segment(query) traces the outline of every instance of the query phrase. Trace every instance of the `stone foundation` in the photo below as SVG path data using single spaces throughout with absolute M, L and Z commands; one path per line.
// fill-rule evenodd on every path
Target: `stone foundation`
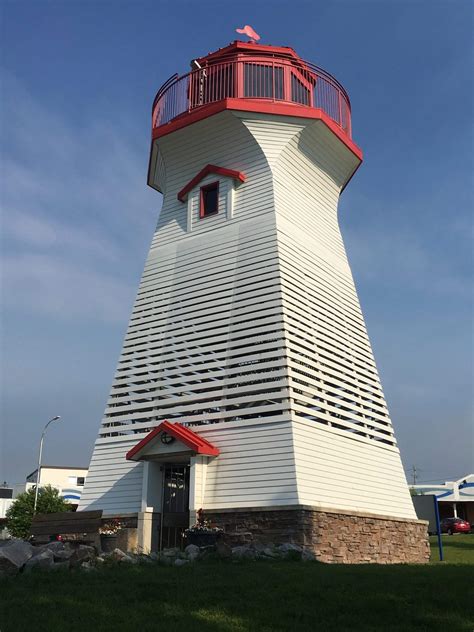
M 232 546 L 254 542 L 277 544 L 291 542 L 312 550 L 318 561 L 328 563 L 377 563 L 381 564 L 404 563 L 428 563 L 430 553 L 426 521 L 413 520 L 355 512 L 347 512 L 303 506 L 260 509 L 224 510 L 203 510 L 203 516 L 214 524 L 224 529 L 224 540 Z

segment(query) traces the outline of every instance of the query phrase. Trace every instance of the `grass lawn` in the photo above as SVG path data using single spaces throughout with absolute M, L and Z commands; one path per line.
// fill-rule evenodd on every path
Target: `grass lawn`
M 179 568 L 147 565 L 106 568 L 91 572 L 32 573 L 0 581 L 0 632 L 51 632 L 142 631 L 185 632 L 190 631 L 211 632 L 283 631 L 294 632 L 310 630 L 343 632 L 348 631 L 398 632 L 427 631 L 473 632 L 474 624 L 474 535 L 444 537 L 446 562 L 422 566 L 328 565 L 287 561 L 234 563 L 214 561 L 203 562 Z

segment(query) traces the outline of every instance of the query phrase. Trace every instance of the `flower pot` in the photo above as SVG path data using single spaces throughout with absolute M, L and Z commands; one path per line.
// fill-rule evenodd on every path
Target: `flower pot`
M 103 552 L 112 552 L 117 546 L 118 538 L 117 534 L 101 534 L 100 537 L 101 548 Z
M 197 531 L 192 532 L 188 532 L 186 535 L 187 545 L 192 544 L 201 547 L 215 545 L 217 540 L 220 535 L 220 532 L 213 532 Z

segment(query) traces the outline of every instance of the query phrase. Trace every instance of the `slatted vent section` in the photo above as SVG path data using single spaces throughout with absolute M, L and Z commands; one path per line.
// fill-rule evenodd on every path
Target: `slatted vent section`
M 362 438 L 388 445 L 395 445 L 395 439 L 360 309 L 353 285 L 347 277 L 300 245 L 291 242 L 290 238 L 282 236 L 280 243 L 281 278 L 292 404 L 291 408 L 295 415 Z
M 273 421 L 289 418 L 288 379 L 285 366 L 283 315 L 275 230 L 262 225 L 244 236 L 236 232 L 233 238 L 210 250 L 203 240 L 189 240 L 184 247 L 161 250 L 157 256 L 153 250 L 145 269 L 100 433 L 104 437 L 145 433 L 164 419 L 196 424 L 269 418 Z

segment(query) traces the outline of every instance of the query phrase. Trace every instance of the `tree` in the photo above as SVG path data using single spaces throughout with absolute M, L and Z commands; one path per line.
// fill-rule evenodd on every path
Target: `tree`
M 6 513 L 7 524 L 7 528 L 12 537 L 27 538 L 29 534 L 33 517 L 35 493 L 35 488 L 30 488 L 29 490 L 19 495 Z M 50 485 L 47 485 L 39 489 L 37 505 L 37 513 L 45 513 L 66 512 L 71 510 L 70 504 L 65 501 L 59 494 L 58 490 Z

